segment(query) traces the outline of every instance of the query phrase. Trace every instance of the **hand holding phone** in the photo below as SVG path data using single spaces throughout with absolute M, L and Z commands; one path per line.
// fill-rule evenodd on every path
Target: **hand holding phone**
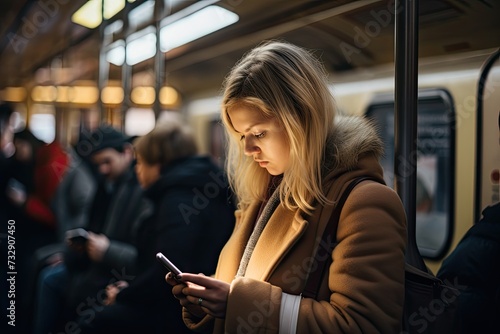
M 172 272 L 174 278 L 183 273 L 167 258 L 160 252 L 159 251 L 156 255 L 156 259 L 160 262 L 171 272 Z
M 81 228 L 75 228 L 77 229 L 68 230 L 65 235 L 68 240 L 72 243 L 75 244 L 85 244 L 89 238 L 89 234 L 85 229 Z
M 27 194 L 25 186 L 20 182 L 14 178 L 10 178 L 8 181 L 6 191 L 7 196 L 15 205 L 20 206 L 21 206 L 26 202 L 27 198 Z

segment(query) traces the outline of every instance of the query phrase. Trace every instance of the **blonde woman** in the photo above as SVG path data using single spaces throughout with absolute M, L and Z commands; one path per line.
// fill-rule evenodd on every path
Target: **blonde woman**
M 227 167 L 231 185 L 240 201 L 235 230 L 220 255 L 215 278 L 186 272 L 174 279 L 170 273 L 165 278 L 173 287 L 173 293 L 184 307 L 184 323 L 197 332 L 234 333 L 394 333 L 400 332 L 404 291 L 404 257 L 406 242 L 406 222 L 404 210 L 397 194 L 383 184 L 383 171 L 379 161 L 382 145 L 373 128 L 360 118 L 335 119 L 335 104 L 328 88 L 325 71 L 320 63 L 309 51 L 288 43 L 273 41 L 258 46 L 241 59 L 226 78 L 222 109 L 222 119 L 230 139 Z M 336 202 L 350 181 L 359 176 L 370 176 L 379 182 L 363 181 L 353 189 L 343 207 L 336 235 L 329 245 L 320 245 L 322 235 Z M 318 247 L 330 248 L 333 262 L 323 276 L 316 299 L 302 296 L 309 273 L 315 269 Z

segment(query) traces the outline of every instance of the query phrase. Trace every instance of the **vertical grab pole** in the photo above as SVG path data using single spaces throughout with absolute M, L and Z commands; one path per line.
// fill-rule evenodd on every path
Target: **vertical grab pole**
M 165 77 L 165 57 L 160 47 L 161 45 L 160 37 L 161 21 L 164 16 L 165 5 L 163 0 L 155 1 L 154 12 L 155 23 L 156 31 L 156 52 L 154 60 L 155 82 L 155 100 L 153 108 L 155 116 L 155 120 L 158 120 L 161 110 L 160 95 L 160 91 L 164 83 Z
M 104 0 L 101 0 L 101 12 L 102 22 L 99 27 L 100 45 L 99 56 L 98 79 L 98 84 L 99 98 L 98 100 L 100 116 L 100 124 L 107 122 L 108 120 L 107 109 L 106 111 L 102 99 L 101 94 L 104 87 L 108 79 L 109 73 L 109 65 L 106 59 L 106 54 L 107 39 L 105 34 L 105 30 L 107 22 L 104 18 Z
M 406 262 L 422 270 L 426 270 L 425 264 L 418 250 L 416 242 L 416 179 L 417 137 L 418 67 L 418 0 L 400 0 L 395 2 L 395 136 L 395 188 L 401 199 L 407 213 L 408 239 L 408 245 L 406 253 Z
M 125 131 L 125 123 L 128 111 L 132 104 L 131 101 L 132 79 L 132 66 L 127 63 L 127 38 L 131 32 L 129 19 L 129 15 L 131 4 L 130 2 L 126 2 L 123 14 L 123 29 L 125 37 L 124 39 L 125 43 L 125 59 L 122 66 L 122 78 L 123 100 L 121 106 L 121 127 L 122 131 Z

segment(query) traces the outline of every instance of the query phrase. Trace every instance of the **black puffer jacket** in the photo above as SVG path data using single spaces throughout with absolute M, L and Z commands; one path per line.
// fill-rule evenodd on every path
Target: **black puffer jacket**
M 447 280 L 460 289 L 459 302 L 459 312 L 458 316 L 461 322 L 462 333 L 497 333 L 500 314 L 500 203 L 486 208 L 483 212 L 483 218 L 468 231 L 455 249 L 444 261 L 437 275 L 440 279 Z
M 120 292 L 117 297 L 118 302 L 150 303 L 156 301 L 172 298 L 171 289 L 165 282 L 165 275 L 168 271 L 155 260 L 156 252 L 161 252 L 184 272 L 214 274 L 220 251 L 229 237 L 234 227 L 234 207 L 230 202 L 228 184 L 223 172 L 212 163 L 208 157 L 191 157 L 174 163 L 164 170 L 160 179 L 145 191 L 145 196 L 153 201 L 154 214 L 142 224 L 137 244 L 138 252 L 137 275 L 128 288 Z M 176 301 L 176 307 L 180 304 Z

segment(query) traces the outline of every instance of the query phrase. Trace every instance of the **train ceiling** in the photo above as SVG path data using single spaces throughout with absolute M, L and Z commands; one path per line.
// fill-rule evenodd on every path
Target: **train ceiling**
M 165 82 L 175 87 L 184 95 L 219 89 L 223 79 L 234 63 L 249 49 L 263 40 L 270 39 L 282 39 L 316 50 L 330 72 L 341 72 L 393 62 L 394 52 L 394 1 L 368 0 L 355 1 L 341 0 L 223 0 L 216 4 L 237 14 L 240 18 L 237 23 L 165 53 Z M 98 56 L 101 43 L 99 28 L 89 29 L 72 22 L 70 16 L 88 0 L 1 0 L 0 7 L 0 89 L 10 86 L 31 86 L 37 84 L 70 84 L 76 80 L 97 80 L 99 68 Z M 500 47 L 500 0 L 420 0 L 420 28 L 419 53 L 421 57 L 436 56 Z M 154 63 L 151 59 L 133 66 L 133 73 L 142 73 L 142 77 L 154 78 Z M 196 2 L 187 0 L 178 0 L 172 5 L 167 5 L 166 12 L 170 16 Z M 109 79 L 120 81 L 122 75 L 121 66 L 109 65 Z M 133 9 L 146 1 L 137 0 L 129 5 Z M 125 15 L 118 13 L 109 23 Z

